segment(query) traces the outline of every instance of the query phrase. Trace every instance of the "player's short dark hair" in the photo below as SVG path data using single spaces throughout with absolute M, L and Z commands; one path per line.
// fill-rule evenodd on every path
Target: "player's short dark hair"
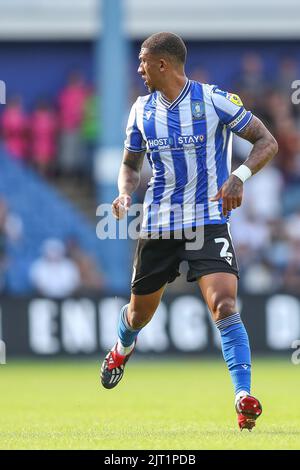
M 167 54 L 172 57 L 176 59 L 176 61 L 180 63 L 185 64 L 187 54 L 187 50 L 184 42 L 181 37 L 173 33 L 167 32 L 160 32 L 152 35 L 145 40 L 140 48 L 147 48 L 151 53 L 156 54 Z

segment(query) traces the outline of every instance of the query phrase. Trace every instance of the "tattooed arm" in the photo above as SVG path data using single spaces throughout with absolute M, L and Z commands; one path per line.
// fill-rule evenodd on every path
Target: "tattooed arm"
M 256 173 L 264 167 L 274 156 L 278 150 L 278 146 L 276 141 L 272 135 L 260 120 L 255 116 L 253 116 L 250 122 L 238 135 L 252 143 L 253 147 L 247 159 L 244 163 L 251 171 L 252 175 Z M 226 216 L 228 212 L 240 206 L 242 202 L 243 190 L 243 182 L 235 175 L 231 174 L 227 180 L 220 189 L 215 197 L 210 200 L 213 201 L 223 200 L 223 215 Z
M 272 135 L 260 120 L 254 115 L 249 124 L 240 133 L 236 134 L 254 144 L 248 158 L 244 163 L 251 170 L 252 174 L 254 174 L 261 170 L 270 160 L 274 157 L 278 150 L 278 145 L 275 139 Z
M 112 212 L 117 219 L 123 218 L 125 210 L 128 210 L 131 204 L 131 195 L 138 187 L 140 183 L 140 173 L 143 163 L 144 156 L 145 152 L 131 152 L 126 149 L 124 151 L 123 158 L 119 173 L 118 182 L 119 196 L 113 201 L 112 206 Z

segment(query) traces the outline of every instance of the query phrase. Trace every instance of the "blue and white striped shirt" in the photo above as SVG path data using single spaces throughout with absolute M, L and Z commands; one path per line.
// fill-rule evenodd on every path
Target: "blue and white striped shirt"
M 125 148 L 132 152 L 140 152 L 145 150 L 153 172 L 145 197 L 142 231 L 149 232 L 174 230 L 206 224 L 221 224 L 227 222 L 228 218 L 222 215 L 222 201 L 213 202 L 209 199 L 216 195 L 220 188 L 227 179 L 231 171 L 232 132 L 240 132 L 251 120 L 252 114 L 244 108 L 238 96 L 221 90 L 215 86 L 188 80 L 179 96 L 171 103 L 164 98 L 159 91 L 146 96 L 139 97 L 133 105 L 129 117 L 126 133 Z

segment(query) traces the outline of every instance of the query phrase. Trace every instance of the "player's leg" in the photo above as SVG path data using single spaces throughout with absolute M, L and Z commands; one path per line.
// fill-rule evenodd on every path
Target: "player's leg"
M 206 274 L 200 277 L 198 281 L 199 287 L 211 313 L 215 323 L 220 332 L 223 356 L 228 367 L 235 390 L 236 401 L 236 407 L 238 414 L 238 422 L 241 429 L 246 428 L 251 429 L 255 424 L 255 419 L 260 415 L 262 410 L 259 401 L 250 395 L 251 387 L 251 355 L 249 341 L 246 330 L 236 306 L 237 288 L 237 278 L 235 274 L 228 272 Z
M 156 310 L 159 305 L 165 286 L 153 293 L 144 295 L 138 295 L 132 294 L 129 304 L 122 307 L 119 318 L 118 331 L 118 339 L 115 345 L 105 358 L 101 368 L 101 382 L 104 387 L 110 389 L 115 387 L 123 377 L 125 365 L 130 357 L 134 349 L 137 337 L 142 328 L 150 321 Z
M 164 286 L 152 293 L 143 295 L 137 295 L 133 293 L 131 295 L 130 303 L 122 308 L 120 313 L 118 329 L 118 338 L 117 349 L 118 353 L 123 355 L 131 353 L 134 347 L 138 334 L 145 325 L 150 321 L 156 310 L 159 304 L 165 288 Z
M 118 341 L 112 349 L 107 355 L 102 365 L 101 372 L 101 383 L 106 388 L 112 388 L 116 386 L 123 376 L 124 371 L 124 367 L 134 349 L 137 337 L 142 328 L 150 321 L 156 310 L 159 304 L 167 282 L 170 282 L 176 278 L 179 260 L 176 254 L 176 248 L 178 244 L 178 240 L 141 239 L 138 241 L 134 263 L 134 273 L 131 288 L 132 292 L 129 304 L 123 306 L 120 312 L 118 328 Z
M 134 342 L 140 330 L 150 321 L 158 306 L 165 288 L 166 284 L 176 278 L 179 261 L 176 254 L 176 248 L 179 244 L 178 240 L 156 239 L 140 239 L 137 245 L 134 262 L 134 271 L 131 288 L 132 289 L 130 303 L 124 306 L 121 311 L 118 331 L 119 335 L 118 348 L 120 353 L 124 352 L 129 353 L 134 346 Z
M 236 402 L 238 414 L 239 426 L 251 428 L 255 423 L 254 419 L 261 413 L 261 406 L 256 399 L 241 397 L 250 393 L 251 369 L 251 357 L 248 336 L 236 307 L 238 268 L 237 262 L 228 224 L 208 225 L 204 227 L 204 243 L 201 250 L 185 254 L 189 263 L 188 282 L 197 280 L 206 302 L 211 312 L 216 325 L 220 331 L 223 355 L 231 375 L 237 398 Z M 240 411 L 240 405 L 244 407 L 250 418 Z
M 243 391 L 250 393 L 251 370 L 251 358 L 248 337 L 246 331 L 236 307 L 237 285 L 237 278 L 233 273 L 214 273 L 203 276 L 198 280 L 198 283 L 205 301 L 211 313 L 216 326 L 220 330 L 223 355 L 229 369 L 235 389 L 236 394 Z

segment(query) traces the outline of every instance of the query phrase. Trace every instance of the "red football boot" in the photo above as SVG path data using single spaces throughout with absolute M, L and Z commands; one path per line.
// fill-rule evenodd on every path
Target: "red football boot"
M 125 365 L 132 353 L 133 353 L 134 349 L 127 355 L 120 355 L 117 351 L 117 343 L 112 349 L 106 356 L 101 368 L 101 382 L 104 387 L 108 389 L 114 388 L 119 382 L 122 378 L 124 373 L 124 369 Z
M 238 399 L 235 406 L 236 407 L 236 411 L 238 415 L 238 423 L 240 430 L 247 429 L 251 431 L 255 424 L 256 419 L 262 414 L 262 407 L 259 401 L 254 397 L 250 395 L 246 395 Z

